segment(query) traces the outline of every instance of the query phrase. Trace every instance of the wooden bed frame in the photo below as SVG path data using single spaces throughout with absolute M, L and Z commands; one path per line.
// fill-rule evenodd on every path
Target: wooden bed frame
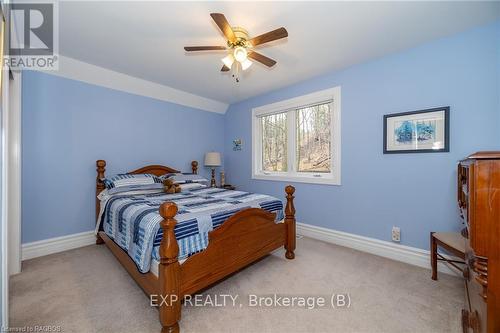
M 296 231 L 295 210 L 293 201 L 295 188 L 289 185 L 285 189 L 287 199 L 284 222 L 275 223 L 275 214 L 256 208 L 245 209 L 237 213 L 224 222 L 220 227 L 209 233 L 209 245 L 205 250 L 190 257 L 181 266 L 178 261 L 179 248 L 174 232 L 174 228 L 177 222 L 175 218 L 178 209 L 176 204 L 172 202 L 165 202 L 160 207 L 159 212 L 163 219 L 160 224 L 163 231 L 163 237 L 159 248 L 160 260 L 158 269 L 159 275 L 158 279 L 153 273 L 140 273 L 132 259 L 112 240 L 102 231 L 98 231 L 96 243 L 100 244 L 105 243 L 132 277 L 141 287 L 148 296 L 155 296 L 159 300 L 169 300 L 169 302 L 159 301 L 159 315 L 163 333 L 172 332 L 179 332 L 179 321 L 181 317 L 181 303 L 184 296 L 193 294 L 207 287 L 267 255 L 279 247 L 284 246 L 286 259 L 294 259 L 294 252 L 296 245 Z M 180 172 L 169 167 L 158 165 L 151 165 L 127 173 L 132 174 L 149 173 L 159 176 L 167 173 Z M 106 162 L 102 160 L 97 160 L 96 196 L 105 189 L 104 183 Z M 198 162 L 194 161 L 191 164 L 193 173 L 197 173 Z M 96 219 L 100 210 L 100 201 L 96 197 Z

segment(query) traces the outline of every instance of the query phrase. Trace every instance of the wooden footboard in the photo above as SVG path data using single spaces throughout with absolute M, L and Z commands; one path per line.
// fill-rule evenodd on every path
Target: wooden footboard
M 181 280 L 180 291 L 181 295 L 191 294 L 208 286 L 264 256 L 285 244 L 285 238 L 286 227 L 284 223 L 275 223 L 275 215 L 257 208 L 251 208 L 239 212 L 231 217 L 219 228 L 209 234 L 209 245 L 207 249 L 191 257 L 182 264 L 180 271 Z

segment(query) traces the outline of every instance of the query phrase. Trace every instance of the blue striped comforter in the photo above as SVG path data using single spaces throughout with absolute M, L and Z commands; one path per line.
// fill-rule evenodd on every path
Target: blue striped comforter
M 267 195 L 205 187 L 185 191 L 175 194 L 167 194 L 163 192 L 143 194 L 119 194 L 110 196 L 102 201 L 103 208 L 101 221 L 103 230 L 111 238 L 122 248 L 127 251 L 136 264 L 140 272 L 144 273 L 149 272 L 152 258 L 159 260 L 158 251 L 163 232 L 159 225 L 162 219 L 159 213 L 159 206 L 166 201 L 173 201 L 178 205 L 179 211 L 175 218 L 178 222 L 174 230 L 179 246 L 179 261 L 205 249 L 208 245 L 208 233 L 219 226 L 226 220 L 240 210 L 252 207 L 264 209 L 271 212 L 276 212 L 276 221 L 283 219 L 283 205 L 281 201 L 273 197 Z

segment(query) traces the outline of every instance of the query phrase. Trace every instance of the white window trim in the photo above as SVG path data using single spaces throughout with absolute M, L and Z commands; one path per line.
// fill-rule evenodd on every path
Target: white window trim
M 286 181 L 319 184 L 336 185 L 341 185 L 341 89 L 340 86 L 328 89 L 297 97 L 262 106 L 252 109 L 252 179 L 278 181 Z M 260 170 L 262 163 L 261 144 L 261 127 L 259 117 L 264 115 L 283 112 L 303 106 L 320 103 L 328 100 L 332 100 L 332 166 L 332 173 L 328 174 L 308 174 L 295 172 L 295 163 L 291 163 L 291 171 L 287 172 L 264 172 Z M 295 148 L 293 144 L 295 139 L 288 141 L 288 148 L 289 160 L 295 161 Z M 295 117 L 288 117 L 289 126 L 295 127 Z M 292 131 L 294 137 L 296 131 Z

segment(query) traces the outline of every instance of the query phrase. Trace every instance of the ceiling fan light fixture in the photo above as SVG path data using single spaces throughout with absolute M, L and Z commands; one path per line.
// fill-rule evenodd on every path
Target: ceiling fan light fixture
M 234 57 L 237 61 L 241 63 L 247 60 L 247 50 L 243 47 L 239 46 L 235 48 L 233 53 Z
M 251 62 L 248 58 L 246 59 L 242 62 L 241 61 L 242 70 L 246 70 L 247 69 L 252 65 L 252 60 Z
M 234 57 L 232 54 L 228 54 L 226 57 L 222 58 L 222 61 L 226 67 L 231 68 L 233 63 L 234 63 L 235 58 Z

